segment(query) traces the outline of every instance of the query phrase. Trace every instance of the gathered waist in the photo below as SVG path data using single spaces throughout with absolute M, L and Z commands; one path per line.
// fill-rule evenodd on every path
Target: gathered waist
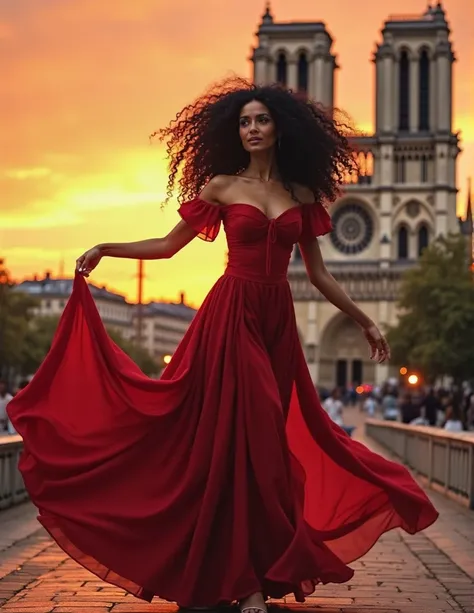
M 229 265 L 224 272 L 224 276 L 229 276 L 244 280 L 267 285 L 272 285 L 288 283 L 287 275 L 285 273 L 269 275 L 260 273 L 256 271 L 252 271 L 237 269 Z

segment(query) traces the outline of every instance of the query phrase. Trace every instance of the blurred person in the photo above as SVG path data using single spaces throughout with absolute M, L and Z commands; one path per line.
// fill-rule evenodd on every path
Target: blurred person
M 7 382 L 3 380 L 0 380 L 0 435 L 8 432 L 8 425 L 9 421 L 6 409 L 7 406 L 13 397 L 11 393 L 9 392 Z
M 450 404 L 452 403 L 453 399 L 452 393 L 445 389 L 440 391 L 439 397 L 440 403 L 438 413 L 437 425 L 442 427 L 446 420 L 446 412 Z
M 344 407 L 342 399 L 342 394 L 340 388 L 334 388 L 329 397 L 325 399 L 322 405 L 326 411 L 333 422 L 342 427 L 343 425 L 343 409 Z
M 403 395 L 399 404 L 399 412 L 401 419 L 402 423 L 407 424 L 411 423 L 420 416 L 418 409 L 413 400 L 412 396 L 409 392 L 405 392 Z
M 424 407 L 424 416 L 427 421 L 429 425 L 435 426 L 437 424 L 438 412 L 440 408 L 440 403 L 439 399 L 436 395 L 433 387 L 429 387 L 427 393 L 422 401 L 422 407 Z
M 7 434 L 12 435 L 18 434 L 17 433 L 10 419 L 7 416 L 6 428 Z M 20 391 L 25 388 L 29 381 L 25 379 L 25 380 L 20 381 L 17 388 L 16 389 L 11 396 L 11 399 Z
M 443 429 L 452 432 L 462 432 L 464 429 L 463 423 L 461 417 L 461 412 L 458 404 L 454 398 L 450 398 L 450 399 L 446 406 L 445 416 L 445 420 L 443 424 Z
M 369 391 L 366 398 L 363 403 L 363 409 L 366 414 L 370 417 L 374 417 L 377 409 L 377 401 L 376 401 L 374 393 L 370 392 Z
M 340 388 L 334 388 L 331 394 L 322 404 L 323 408 L 325 409 L 332 421 L 345 431 L 350 437 L 354 431 L 354 427 L 345 425 L 343 417 L 344 404 L 342 399 L 343 395 Z
M 397 395 L 394 388 L 390 387 L 387 387 L 383 396 L 382 401 L 382 414 L 384 420 L 393 421 L 399 421 L 400 413 L 398 404 Z
M 401 526 L 413 534 L 434 522 L 439 515 L 405 467 L 378 456 L 343 433 L 322 408 L 299 341 L 287 269 L 295 243 L 299 243 L 310 281 L 327 299 L 358 324 L 369 345 L 370 357 L 380 363 L 391 357 L 388 344 L 376 325 L 346 294 L 324 266 L 317 237 L 332 231 L 325 203 L 334 199 L 355 159 L 346 137 L 347 128 L 316 104 L 278 86 L 259 87 L 236 78 L 217 86 L 181 111 L 158 135 L 165 140 L 170 160 L 169 197 L 177 188 L 181 220 L 167 236 L 130 243 L 107 243 L 94 246 L 78 258 L 74 288 L 48 356 L 29 385 L 12 400 L 8 412 L 26 444 L 20 468 L 32 500 L 40 509 L 40 521 L 65 551 L 98 576 L 148 601 L 157 594 L 184 607 L 211 607 L 236 601 L 245 613 L 267 612 L 265 599 L 291 593 L 301 602 L 321 582 L 346 583 L 354 574 L 349 564 L 364 554 L 385 531 Z M 211 290 L 159 381 L 148 379 L 108 337 L 84 279 L 105 256 L 136 259 L 170 259 L 196 237 L 213 242 L 223 224 L 230 252 L 226 271 Z

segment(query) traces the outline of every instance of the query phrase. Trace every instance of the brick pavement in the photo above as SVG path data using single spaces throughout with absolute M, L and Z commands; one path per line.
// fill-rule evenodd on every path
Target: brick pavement
M 276 608 L 295 612 L 354 613 L 370 612 L 375 613 L 451 613 L 455 611 L 474 613 L 474 514 L 437 493 L 429 493 L 441 514 L 440 521 L 422 534 L 411 536 L 397 530 L 386 534 L 366 556 L 353 565 L 357 573 L 348 584 L 320 586 L 305 604 L 296 603 L 289 597 L 273 603 Z M 145 603 L 115 587 L 102 582 L 67 557 L 49 538 L 35 521 L 36 512 L 30 503 L 0 513 L 0 608 L 3 613 L 161 613 L 177 611 L 176 605 L 157 599 L 151 604 Z M 363 429 L 358 427 L 355 436 L 364 442 Z M 359 422 L 360 418 L 352 412 L 348 421 Z

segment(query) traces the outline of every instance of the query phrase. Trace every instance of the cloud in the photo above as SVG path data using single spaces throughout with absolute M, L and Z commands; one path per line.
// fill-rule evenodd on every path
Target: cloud
M 32 168 L 18 168 L 8 169 L 4 171 L 4 176 L 11 179 L 22 180 L 33 178 L 41 178 L 52 175 L 51 169 L 43 167 Z
M 61 177 L 50 172 L 43 174 L 39 172 L 39 169 L 31 168 L 5 170 L 0 177 L 0 210 L 2 214 L 2 224 L 4 224 L 9 215 L 13 213 L 17 214 L 26 209 L 31 209 L 37 204 L 41 203 L 41 207 L 46 206 L 43 211 L 54 208 L 54 201 L 57 191 L 62 179 Z
M 103 158 L 96 157 L 96 164 L 91 166 L 91 160 L 79 157 L 61 156 L 49 156 L 49 160 L 56 169 L 49 167 L 41 167 L 6 168 L 0 176 L 0 209 L 4 227 L 14 228 L 19 224 L 26 226 L 53 227 L 62 224 L 73 224 L 79 222 L 92 211 L 97 212 L 124 207 L 132 209 L 138 205 L 151 204 L 158 209 L 165 199 L 167 176 L 162 162 L 164 153 L 162 147 L 147 146 L 137 150 L 127 150 L 123 153 L 105 154 Z

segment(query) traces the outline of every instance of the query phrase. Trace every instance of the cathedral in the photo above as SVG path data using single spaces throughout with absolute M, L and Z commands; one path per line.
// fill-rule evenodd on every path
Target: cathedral
M 359 168 L 357 176 L 349 176 L 341 197 L 330 206 L 334 231 L 319 241 L 327 267 L 348 293 L 382 328 L 397 322 L 397 295 L 402 273 L 415 264 L 423 250 L 436 236 L 459 231 L 456 209 L 456 161 L 459 151 L 458 137 L 452 126 L 452 70 L 455 59 L 450 38 L 450 31 L 442 4 L 437 3 L 418 16 L 392 16 L 385 21 L 372 60 L 375 65 L 375 133 L 354 138 Z M 324 299 L 309 282 L 299 252 L 295 248 L 289 274 L 298 325 L 313 381 L 322 387 L 347 386 L 354 384 L 380 384 L 395 374 L 391 365 L 370 362 L 366 342 L 357 325 Z M 257 32 L 258 43 L 251 54 L 256 84 L 281 83 L 294 90 L 302 91 L 329 109 L 334 108 L 334 79 L 338 66 L 331 36 L 323 22 L 277 22 L 268 4 Z

